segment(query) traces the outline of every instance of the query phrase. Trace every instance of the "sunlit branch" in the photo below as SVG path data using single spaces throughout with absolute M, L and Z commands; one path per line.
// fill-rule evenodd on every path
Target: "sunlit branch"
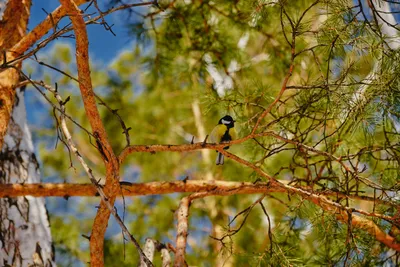
M 263 182 L 252 183 L 248 182 L 237 182 L 213 180 L 209 181 L 205 180 L 185 180 L 183 181 L 167 181 L 140 183 L 120 182 L 121 187 L 121 191 L 118 192 L 118 196 L 135 196 L 158 195 L 176 193 L 185 193 L 206 192 L 213 191 L 213 195 L 255 194 L 260 193 L 277 193 L 288 192 L 285 189 Z M 97 187 L 92 184 L 74 184 L 68 183 L 64 184 L 42 183 L 40 184 L 0 184 L 0 197 L 13 197 L 22 196 L 45 197 L 89 197 L 98 196 Z M 379 197 L 375 197 L 368 195 L 362 195 L 346 194 L 340 191 L 326 190 L 314 190 L 314 193 L 333 198 L 338 198 L 372 202 L 376 204 L 391 206 L 398 206 L 396 202 L 386 198 Z M 307 191 L 310 188 L 295 186 Z
M 10 64 L 14 65 L 26 59 L 35 55 L 39 50 L 43 48 L 49 43 L 55 39 L 62 36 L 67 33 L 73 31 L 73 27 L 68 27 L 68 26 L 58 30 L 57 28 L 57 24 L 60 19 L 66 15 L 64 8 L 61 6 L 56 9 L 56 10 L 49 14 L 44 21 L 37 26 L 22 39 L 10 50 L 15 52 L 16 58 L 8 62 L 9 66 Z M 152 0 L 151 2 L 147 2 L 121 5 L 110 9 L 104 12 L 100 15 L 89 19 L 85 21 L 85 25 L 95 24 L 105 16 L 121 10 L 128 9 L 133 7 L 151 5 L 155 3 Z M 47 38 L 40 42 L 32 49 L 27 52 L 27 50 L 31 47 L 43 37 L 52 28 L 54 29 L 54 33 L 53 33 Z M 84 4 L 88 0 L 76 0 L 77 5 Z
M 354 172 L 345 164 L 345 160 L 350 158 L 350 155 L 336 156 L 327 152 L 319 150 L 313 147 L 304 144 L 295 140 L 289 139 L 270 131 L 260 133 L 254 134 L 250 134 L 242 138 L 223 144 L 214 144 L 201 142 L 192 144 L 172 145 L 134 145 L 128 146 L 123 150 L 119 156 L 120 163 L 122 163 L 129 154 L 137 152 L 148 152 L 146 153 L 165 152 L 169 151 L 173 152 L 194 151 L 204 149 L 222 150 L 224 146 L 231 145 L 240 144 L 250 139 L 260 137 L 271 136 L 283 142 L 294 145 L 313 153 L 323 156 L 332 161 L 336 162 L 344 168 L 347 172 L 352 174 L 363 183 L 375 189 L 384 190 L 381 186 L 370 180 Z M 227 157 L 235 157 L 240 162 L 241 158 L 229 153 Z M 366 152 L 370 153 L 367 149 Z
M 70 151 L 74 153 L 92 182 L 89 186 L 91 186 L 95 191 L 95 195 L 101 197 L 102 201 L 106 205 L 108 209 L 113 215 L 120 226 L 125 235 L 132 241 L 137 248 L 141 256 L 140 258 L 151 266 L 152 264 L 146 258 L 143 254 L 138 243 L 134 237 L 130 233 L 126 227 L 116 211 L 110 203 L 103 189 L 103 185 L 98 184 L 98 179 L 93 175 L 93 171 L 89 168 L 76 147 L 72 139 L 72 137 L 68 129 L 66 122 L 65 109 L 65 105 L 68 101 L 64 101 L 55 89 L 49 86 L 45 86 L 46 89 L 53 93 L 60 106 L 60 127 L 63 134 L 67 142 L 64 142 Z M 76 188 L 72 190 L 86 190 L 90 191 L 88 184 L 83 186 L 83 188 L 78 189 Z M 43 186 L 51 191 L 54 191 L 50 188 L 54 189 L 54 185 Z M 43 185 L 44 184 L 38 184 L 40 189 Z M 71 184 L 64 184 L 68 188 Z M 19 185 L 14 184 L 15 187 Z M 38 188 L 34 189 L 38 191 Z M 65 194 L 64 197 L 68 197 Z
M 56 26 L 60 19 L 66 15 L 66 9 L 62 7 L 64 6 L 60 6 L 47 16 L 45 20 L 44 20 L 31 31 L 26 35 L 16 44 L 10 49 L 12 51 L 19 55 L 24 53 L 26 51 L 46 34 L 49 30 L 54 29 L 56 32 Z M 75 5 L 80 5 L 88 1 L 86 0 L 75 0 Z
M 217 150 L 222 153 L 226 156 L 242 164 L 247 166 L 252 169 L 258 174 L 266 179 L 273 185 L 287 190 L 288 192 L 297 194 L 307 200 L 311 201 L 325 210 L 335 213 L 338 211 L 346 213 L 358 213 L 367 216 L 376 217 L 385 220 L 389 222 L 393 222 L 396 218 L 386 215 L 373 212 L 368 212 L 363 210 L 341 205 L 341 204 L 328 199 L 326 196 L 320 195 L 306 190 L 282 183 L 282 182 L 275 179 L 259 168 L 253 164 L 230 153 L 222 149 Z M 400 251 L 400 245 L 394 242 L 390 242 L 386 239 L 378 240 L 392 248 Z M 375 225 L 379 229 L 372 220 L 369 223 Z M 348 220 L 343 220 L 346 222 Z
M 85 22 L 79 9 L 71 0 L 60 0 L 61 4 L 66 10 L 71 20 L 74 30 L 76 41 L 76 58 L 78 73 L 79 86 L 88 120 L 92 128 L 93 134 L 96 139 L 97 148 L 103 160 L 106 167 L 106 184 L 104 189 L 106 194 L 106 201 L 102 200 L 93 224 L 92 232 L 90 242 L 91 264 L 94 266 L 104 266 L 104 237 L 107 227 L 110 214 L 112 212 L 116 193 L 119 188 L 118 184 L 119 176 L 119 164 L 110 144 L 97 107 L 92 85 L 90 74 L 88 46 L 88 39 Z M 147 259 L 134 238 L 133 241 L 139 253 L 141 259 Z
M 362 217 L 353 213 L 351 220 L 352 227 L 357 229 L 361 229 L 367 232 L 377 240 L 382 243 L 400 253 L 400 243 L 396 239 L 396 238 L 388 234 L 377 226 L 373 221 Z M 348 212 L 341 210 L 339 211 L 337 210 L 332 211 L 336 214 L 336 218 L 340 220 L 344 223 L 348 223 Z

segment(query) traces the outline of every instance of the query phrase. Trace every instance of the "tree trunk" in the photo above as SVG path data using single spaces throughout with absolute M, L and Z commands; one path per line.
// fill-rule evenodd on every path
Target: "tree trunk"
M 30 0 L 9 0 L 8 2 L 0 23 L 0 44 L 1 52 L 0 59 L 3 66 L 0 70 L 0 148 L 2 148 L 9 121 L 11 116 L 15 95 L 15 86 L 18 82 L 19 78 L 18 68 L 22 67 L 20 65 L 13 67 L 7 66 L 7 62 L 9 62 L 18 56 L 18 55 L 9 50 L 26 34 L 26 31 L 30 13 L 30 8 L 31 4 Z
M 44 198 L 27 197 L 9 198 L 0 198 L 0 265 L 5 266 L 9 265 L 16 266 L 28 266 L 34 264 L 38 266 L 50 266 L 54 265 L 54 256 L 48 218 L 45 206 Z M 2 151 L 0 155 L 0 183 L 40 183 L 40 177 L 39 166 L 33 151 L 33 146 L 30 132 L 27 125 L 23 91 L 19 89 L 17 91 L 15 104 Z
M 3 66 L 0 71 L 0 183 L 36 183 L 40 182 L 39 166 L 35 156 L 30 132 L 27 123 L 23 89 L 16 89 L 20 75 L 18 70 L 21 66 L 8 67 L 6 63 L 18 56 L 9 49 L 21 39 L 25 34 L 30 13 L 31 0 L 9 0 L 2 16 L 0 27 L 0 47 L 3 52 L 0 56 Z M 15 198 L 0 198 L 0 266 L 54 266 L 54 256 L 49 224 L 44 202 L 44 198 L 35 198 L 27 196 Z

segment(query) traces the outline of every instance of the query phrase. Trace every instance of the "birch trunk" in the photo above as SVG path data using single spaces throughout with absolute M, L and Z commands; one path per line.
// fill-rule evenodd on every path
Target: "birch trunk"
M 35 198 L 27 196 L 15 198 L 0 198 L 0 266 L 54 266 L 54 256 L 48 218 L 45 206 L 44 198 Z M 40 177 L 39 166 L 35 156 L 30 132 L 27 123 L 23 89 L 16 89 L 20 75 L 18 69 L 22 66 L 0 68 L 0 183 L 40 183 Z M 5 66 L 11 60 L 19 55 L 9 50 L 26 34 L 31 4 L 30 0 L 9 0 L 4 10 L 5 1 L 0 2 L 1 9 L 3 12 L 0 25 L 0 47 L 3 52 L 0 57 Z
M 44 198 L 27 197 L 9 198 L 0 198 L 0 265 L 5 266 L 9 265 L 14 266 L 30 266 L 34 264 L 37 266 L 54 266 L 54 255 L 47 212 L 46 211 Z M 30 132 L 27 124 L 23 90 L 17 89 L 16 99 L 8 129 L 0 156 L 0 183 L 40 183 L 40 178 L 39 165 L 35 156 Z

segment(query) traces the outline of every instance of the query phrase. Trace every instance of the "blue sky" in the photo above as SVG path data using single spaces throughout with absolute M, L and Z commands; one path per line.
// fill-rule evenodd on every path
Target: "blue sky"
M 110 32 L 105 30 L 102 25 L 91 25 L 88 27 L 89 43 L 89 48 L 91 55 L 96 61 L 100 60 L 106 63 L 110 62 L 115 56 L 119 54 L 121 50 L 125 48 L 132 43 L 132 36 L 129 36 L 128 31 L 124 23 L 124 19 L 126 19 L 126 15 L 121 15 L 121 11 L 116 14 L 107 15 L 106 20 L 110 25 L 114 23 L 113 32 L 117 35 L 115 36 Z M 28 27 L 30 31 L 43 20 L 47 16 L 46 12 L 50 13 L 60 5 L 59 1 L 38 0 L 33 2 L 31 9 L 31 16 Z M 64 25 L 69 22 L 69 18 L 64 18 L 59 25 Z M 74 43 L 74 40 L 68 39 L 62 39 L 67 42 Z M 103 4 L 100 7 L 104 12 L 106 9 Z M 55 42 L 49 45 L 49 48 L 55 44 Z
M 127 15 L 123 10 L 106 16 L 106 20 L 109 25 L 114 25 L 112 28 L 116 36 L 99 24 L 92 24 L 87 27 L 89 39 L 89 46 L 90 60 L 98 66 L 104 66 L 105 71 L 110 62 L 125 49 L 132 49 L 132 45 L 134 38 L 128 31 L 126 24 L 127 20 Z M 28 121 L 32 129 L 52 123 L 43 117 L 41 112 L 46 112 L 49 107 L 41 102 L 40 96 L 33 90 L 27 90 L 26 95 L 26 101 L 27 109 L 31 112 L 28 112 Z M 28 26 L 28 32 L 32 30 L 42 21 L 47 17 L 47 13 L 51 13 L 60 5 L 59 1 L 38 0 L 34 0 L 31 7 L 31 15 Z M 75 40 L 70 38 L 61 38 L 50 43 L 44 48 L 37 53 L 40 61 L 42 55 L 46 55 L 57 44 L 62 42 L 70 44 L 72 48 L 75 47 Z M 26 72 L 34 78 L 35 74 L 41 76 L 45 72 L 51 73 L 47 67 L 40 66 L 40 72 L 37 68 L 39 66 L 35 63 L 34 73 Z M 69 18 L 65 17 L 58 23 L 59 29 L 70 22 Z M 98 1 L 102 11 L 109 9 L 104 5 L 103 1 Z M 87 14 L 92 14 L 96 11 L 92 5 Z M 83 10 L 88 4 L 79 6 Z M 27 59 L 25 66 L 30 63 Z M 149 7 L 140 7 L 144 9 Z

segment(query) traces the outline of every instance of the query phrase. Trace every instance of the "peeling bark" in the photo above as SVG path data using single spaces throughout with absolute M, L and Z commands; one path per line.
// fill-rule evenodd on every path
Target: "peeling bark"
M 4 139 L 10 119 L 15 98 L 15 86 L 18 82 L 19 78 L 18 68 L 22 67 L 20 65 L 15 68 L 8 67 L 6 63 L 15 58 L 17 54 L 9 50 L 15 44 L 24 36 L 26 31 L 30 12 L 31 0 L 9 0 L 3 15 L 0 25 L 0 48 L 2 52 L 0 58 L 3 65 L 0 69 L 0 149 L 3 145 Z
M 45 207 L 45 201 L 43 197 L 37 198 L 28 196 L 13 198 L 0 198 L 0 265 L 23 266 L 27 266 L 35 264 L 38 266 L 54 266 L 54 254 L 52 245 L 52 241 L 47 213 Z M 0 184 L 9 183 L 36 183 L 40 182 L 40 177 L 39 166 L 35 156 L 31 137 L 26 120 L 26 113 L 25 109 L 23 91 L 17 89 L 16 100 L 5 141 L 0 156 Z
M 11 49 L 25 34 L 30 14 L 31 0 L 9 0 L 5 9 L 0 25 L 0 42 L 2 67 L 0 69 L 0 148 L 2 148 L 0 155 L 0 183 L 35 183 L 40 182 L 39 166 L 34 153 L 31 136 L 27 125 L 23 89 L 15 89 L 19 81 L 19 70 L 22 64 L 17 64 L 11 67 L 7 63 L 18 55 Z M 15 198 L 0 198 L 0 265 L 5 266 L 54 266 L 54 256 L 47 213 L 45 207 L 44 198 L 37 198 L 27 196 Z

